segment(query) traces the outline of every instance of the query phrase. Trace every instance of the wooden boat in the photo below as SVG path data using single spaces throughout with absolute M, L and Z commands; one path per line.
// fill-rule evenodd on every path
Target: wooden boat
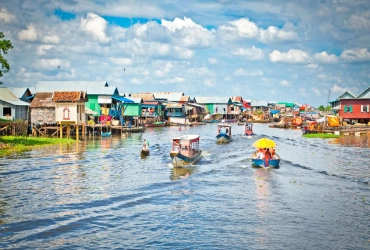
M 146 150 L 142 148 L 140 152 L 142 154 L 140 155 L 147 156 L 150 154 L 150 150 L 148 149 Z
M 110 131 L 108 132 L 101 132 L 101 136 L 103 137 L 107 137 L 111 136 L 111 132 Z
M 101 134 L 102 137 L 107 137 L 111 136 L 111 131 L 105 132 L 102 131 Z
M 155 122 L 151 123 L 146 123 L 145 126 L 148 127 L 162 127 L 166 126 L 166 123 L 164 122 Z
M 170 152 L 170 156 L 174 167 L 183 167 L 189 165 L 190 165 L 196 162 L 200 159 L 202 155 L 202 151 L 199 147 L 199 143 L 200 137 L 199 135 L 186 135 L 178 137 L 172 139 L 172 149 Z
M 253 131 L 252 127 L 253 129 L 253 124 L 248 122 L 246 124 L 245 122 L 244 129 L 244 135 L 249 136 L 253 135 Z
M 245 122 L 238 122 L 237 125 L 242 126 L 240 125 L 245 125 Z
M 254 166 L 263 167 L 270 167 L 278 168 L 280 164 L 280 160 L 281 160 L 279 155 L 275 153 L 274 155 L 275 155 L 274 157 L 268 160 L 257 158 L 257 152 L 259 151 L 255 151 L 252 155 L 251 157 L 252 161 L 252 163 Z
M 218 124 L 217 129 L 218 129 L 218 133 L 216 137 L 217 139 L 217 143 L 229 143 L 231 140 L 231 125 L 225 124 Z
M 146 128 L 145 126 L 131 127 L 126 126 L 122 127 L 121 131 L 123 132 L 136 133 L 140 132 L 144 132 Z

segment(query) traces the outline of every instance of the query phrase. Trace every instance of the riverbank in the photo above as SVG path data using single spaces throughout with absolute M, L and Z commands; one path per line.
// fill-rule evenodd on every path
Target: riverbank
M 61 138 L 63 139 L 57 138 L 32 137 L 9 136 L 1 136 L 0 139 L 0 157 L 2 157 L 10 155 L 17 153 L 19 153 L 39 147 L 40 147 L 57 144 L 64 144 L 73 143 L 76 141 L 72 139 Z

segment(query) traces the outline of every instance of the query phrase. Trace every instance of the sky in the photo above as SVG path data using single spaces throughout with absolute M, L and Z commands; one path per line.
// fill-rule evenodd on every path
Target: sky
M 4 57 L 12 69 L 2 77 L 3 87 L 34 87 L 38 81 L 106 81 L 111 86 L 116 86 L 121 93 L 157 92 L 183 92 L 191 97 L 208 96 L 241 96 L 245 99 L 252 100 L 304 103 L 317 107 L 337 98 L 347 91 L 357 96 L 370 87 L 370 0 L 302 0 L 298 1 L 268 0 L 249 1 L 245 0 L 165 0 L 161 1 L 139 0 L 35 0 L 31 1 L 13 0 L 0 0 L 0 30 L 14 46 Z

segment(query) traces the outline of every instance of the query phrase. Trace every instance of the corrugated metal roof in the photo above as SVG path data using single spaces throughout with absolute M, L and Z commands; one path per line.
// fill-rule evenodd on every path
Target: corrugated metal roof
M 155 99 L 167 99 L 169 101 L 174 101 L 178 102 L 184 94 L 183 92 L 153 92 Z
M 190 96 L 181 96 L 179 100 L 180 103 L 185 103 L 190 101 Z
M 53 97 L 53 101 L 56 102 L 76 102 L 80 101 L 84 102 L 88 99 L 87 98 L 86 92 L 78 91 L 62 91 L 64 92 L 59 91 L 55 91 Z
M 7 88 L 0 88 L 0 100 L 4 100 L 2 101 L 18 106 L 28 106 L 30 105 L 26 102 L 22 101 L 16 96 Z
M 144 101 L 143 104 L 146 105 L 151 105 L 155 106 L 156 105 L 160 105 L 161 103 L 162 102 L 154 101 Z
M 22 87 L 18 88 L 12 87 L 13 88 L 8 88 L 18 99 L 22 98 L 25 93 L 26 92 L 28 88 L 26 87 Z
M 213 103 L 218 104 L 227 104 L 231 102 L 231 98 L 229 97 L 220 97 L 216 96 L 218 97 L 195 97 L 196 102 L 200 104 L 209 104 Z
M 129 97 L 127 98 L 131 100 L 135 103 L 142 103 L 143 101 L 143 99 L 141 98 L 133 97 Z
M 268 107 L 268 102 L 264 101 L 253 100 L 250 105 L 250 106 L 255 107 Z
M 168 108 L 182 108 L 182 104 L 176 103 L 169 103 L 165 106 Z
M 134 94 L 130 94 L 130 97 L 137 98 L 141 98 L 145 101 L 153 100 L 155 99 L 153 94 L 151 93 L 138 93 Z
M 104 81 L 39 81 L 36 86 L 37 93 L 41 92 L 46 93 L 44 92 L 65 91 L 86 91 L 88 95 L 108 95 L 119 94 L 119 93 L 116 87 L 109 87 L 108 83 Z
M 30 105 L 31 108 L 42 107 L 55 107 L 55 103 L 53 100 L 53 93 L 47 92 L 49 93 L 37 93 L 32 101 Z

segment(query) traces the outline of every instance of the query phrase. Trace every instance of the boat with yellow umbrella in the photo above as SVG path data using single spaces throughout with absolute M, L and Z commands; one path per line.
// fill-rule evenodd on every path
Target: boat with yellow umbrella
M 266 167 L 275 167 L 275 168 L 279 167 L 280 163 L 280 156 L 277 154 L 275 152 L 276 143 L 272 140 L 264 137 L 264 138 L 259 139 L 255 142 L 253 144 L 254 147 L 258 149 L 251 155 L 252 163 L 254 166 Z

